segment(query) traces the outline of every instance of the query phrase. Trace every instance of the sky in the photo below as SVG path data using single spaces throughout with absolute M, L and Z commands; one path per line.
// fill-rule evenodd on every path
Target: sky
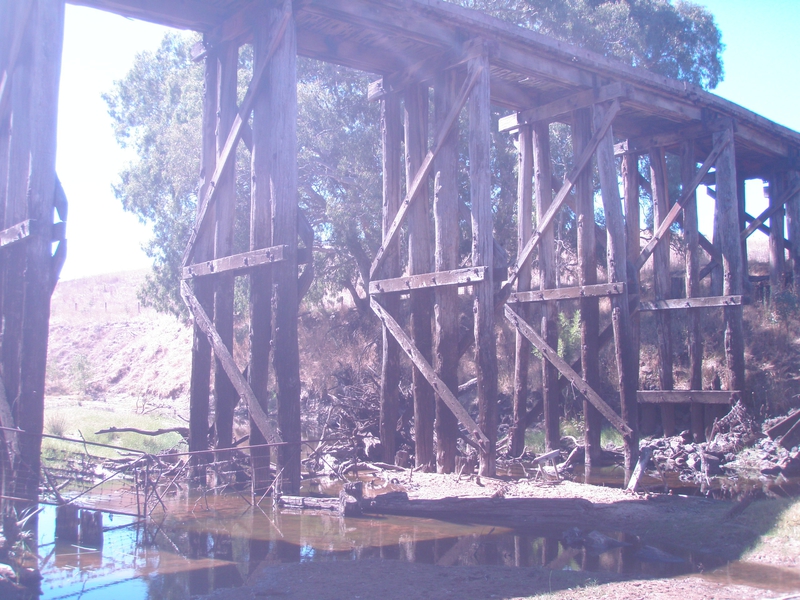
M 151 232 L 131 214 L 124 212 L 112 188 L 125 164 L 135 159 L 133 152 L 121 150 L 114 139 L 111 121 L 101 94 L 111 91 L 114 81 L 124 78 L 138 53 L 155 50 L 168 29 L 96 10 L 67 5 L 59 110 L 57 171 L 70 202 L 68 227 L 69 251 L 61 279 L 71 279 L 119 271 L 146 268 L 152 263 L 142 250 Z M 800 54 L 800 0 L 695 0 L 713 13 L 727 47 L 723 54 L 725 79 L 714 92 L 787 127 L 800 131 L 800 112 L 797 108 L 800 88 L 795 60 Z M 765 206 L 760 181 L 748 182 L 748 212 L 758 214 Z M 713 214 L 713 202 L 701 193 L 699 199 L 700 229 L 707 233 Z

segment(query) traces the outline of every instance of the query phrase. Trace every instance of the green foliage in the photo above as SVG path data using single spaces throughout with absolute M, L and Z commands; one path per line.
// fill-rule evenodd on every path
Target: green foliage
M 572 315 L 566 312 L 559 312 L 558 316 L 559 322 L 559 337 L 558 352 L 560 356 L 569 362 L 573 361 L 579 356 L 581 340 L 580 319 L 580 311 L 574 311 Z
M 82 354 L 74 355 L 70 368 L 70 380 L 72 384 L 73 391 L 80 395 L 85 395 L 89 389 L 89 384 L 94 375 L 91 362 L 88 357 Z

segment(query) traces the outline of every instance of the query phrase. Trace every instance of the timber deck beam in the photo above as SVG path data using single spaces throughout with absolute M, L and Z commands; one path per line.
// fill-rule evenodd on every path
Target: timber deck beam
M 239 273 L 265 265 L 272 264 L 283 260 L 286 247 L 282 245 L 260 249 L 226 257 L 190 265 L 183 268 L 182 279 L 186 280 L 200 277 L 225 273 Z
M 583 298 L 600 297 L 604 297 L 621 294 L 625 289 L 625 283 L 611 283 L 607 284 L 596 284 L 547 290 L 538 290 L 512 293 L 507 301 L 511 303 L 544 302 L 558 300 L 570 300 Z

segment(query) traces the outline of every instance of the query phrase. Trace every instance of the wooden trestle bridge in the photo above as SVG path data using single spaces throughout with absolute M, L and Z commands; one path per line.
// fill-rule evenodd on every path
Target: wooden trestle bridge
M 527 375 L 532 346 L 543 356 L 543 408 L 548 447 L 558 446 L 558 400 L 563 382 L 573 384 L 585 399 L 587 461 L 597 457 L 601 422 L 607 421 L 625 437 L 627 471 L 638 458 L 638 407 L 659 405 L 665 433 L 674 431 L 674 403 L 691 403 L 693 433 L 702 438 L 704 408 L 746 394 L 742 297 L 748 280 L 746 241 L 757 228 L 770 233 L 772 286 L 783 285 L 789 264 L 800 281 L 799 134 L 699 88 L 650 73 L 439 0 L 73 0 L 78 4 L 204 34 L 195 56 L 205 63 L 200 201 L 195 225 L 185 252 L 182 293 L 195 319 L 191 392 L 191 451 L 207 449 L 210 372 L 216 369 L 215 410 L 219 447 L 230 446 L 233 409 L 238 395 L 250 407 L 252 444 L 274 443 L 283 491 L 296 494 L 300 483 L 300 351 L 297 333 L 298 297 L 311 276 L 311 238 L 297 210 L 296 59 L 299 54 L 376 74 L 369 95 L 382 106 L 383 172 L 383 242 L 372 264 L 369 291 L 373 310 L 383 323 L 381 435 L 387 460 L 393 460 L 400 358 L 412 360 L 417 466 L 453 471 L 459 435 L 480 449 L 480 473 L 494 474 L 497 438 L 497 319 L 506 318 L 517 330 L 512 452 L 520 452 L 529 418 Z M 50 298 L 63 255 L 66 206 L 55 172 L 57 106 L 64 21 L 65 0 L 0 0 L 0 200 L 3 338 L 0 412 L 5 438 L 5 494 L 33 500 L 37 498 Z M 726 367 L 721 390 L 703 390 L 700 316 L 693 310 L 689 330 L 690 390 L 674 390 L 669 314 L 692 307 L 716 307 L 723 312 Z M 508 269 L 497 268 L 491 205 L 490 151 L 493 135 L 518 135 L 518 256 Z M 232 256 L 235 150 L 242 139 L 251 146 L 253 183 L 249 252 Z M 578 216 L 579 277 L 574 287 L 557 287 L 552 223 L 564 205 Z M 237 276 L 251 277 L 251 365 L 246 378 L 232 359 L 233 280 Z M 660 390 L 645 392 L 638 388 L 638 312 L 657 311 Z M 580 301 L 581 358 L 570 366 L 556 355 L 559 301 Z M 568 124 L 575 158 L 564 181 L 553 181 L 548 125 L 555 122 Z M 456 397 L 458 365 L 465 347 L 474 349 L 479 417 L 475 422 Z M 687 244 L 684 299 L 670 297 L 669 232 L 679 218 Z M 600 347 L 614 343 L 621 414 L 598 395 Z M 697 233 L 696 188 L 711 185 L 717 199 L 713 243 Z M 468 118 L 469 198 L 458 198 L 458 123 L 463 110 Z M 236 104 L 237 53 L 245 42 L 254 44 L 255 67 L 244 102 Z M 769 181 L 770 208 L 755 218 L 747 214 L 744 181 L 753 177 Z M 655 233 L 643 248 L 640 244 L 639 193 L 647 185 L 654 201 Z M 459 285 L 472 291 L 473 340 L 459 340 Z M 669 198 L 665 153 L 680 155 L 682 196 L 672 204 Z M 456 248 L 464 205 L 469 205 L 472 252 L 466 264 Z M 639 302 L 638 273 L 652 256 L 655 302 Z M 600 180 L 605 229 L 595 223 L 592 171 L 595 167 Z M 397 323 L 402 293 L 410 296 L 410 332 Z M 597 246 L 605 247 L 607 280 L 598 280 Z M 497 133 L 492 131 L 491 107 L 508 109 Z M 602 329 L 598 301 L 610 298 L 610 323 Z M 276 424 L 263 409 L 273 391 L 277 397 Z M 266 377 L 272 349 L 276 388 L 270 391 Z M 650 155 L 649 178 L 638 172 L 639 156 Z M 399 234 L 405 226 L 409 256 L 400 256 Z M 269 450 L 261 449 L 253 458 L 269 466 Z M 542 325 L 529 323 L 537 302 Z M 711 288 L 700 287 L 701 278 L 711 274 Z M 530 264 L 538 252 L 536 277 Z M 711 260 L 700 270 L 703 253 Z

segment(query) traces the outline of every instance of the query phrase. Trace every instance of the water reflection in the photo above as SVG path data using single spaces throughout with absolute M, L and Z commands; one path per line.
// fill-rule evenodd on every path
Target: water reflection
M 548 568 L 665 576 L 693 572 L 696 561 L 691 555 L 682 556 L 683 562 L 649 562 L 641 559 L 634 544 L 594 553 L 579 545 L 570 546 L 562 540 L 562 531 L 521 532 L 506 528 L 404 517 L 345 519 L 324 515 L 301 515 L 252 507 L 240 497 L 220 496 L 204 498 L 202 502 L 189 496 L 171 499 L 168 513 L 156 518 L 145 527 L 132 518 L 103 514 L 104 545 L 94 548 L 55 539 L 55 509 L 47 506 L 41 515 L 39 535 L 43 599 L 72 598 L 182 599 L 250 582 L 277 563 L 321 561 L 348 561 L 372 558 L 446 566 L 465 565 L 543 566 Z M 623 543 L 637 542 L 621 533 L 605 532 Z

